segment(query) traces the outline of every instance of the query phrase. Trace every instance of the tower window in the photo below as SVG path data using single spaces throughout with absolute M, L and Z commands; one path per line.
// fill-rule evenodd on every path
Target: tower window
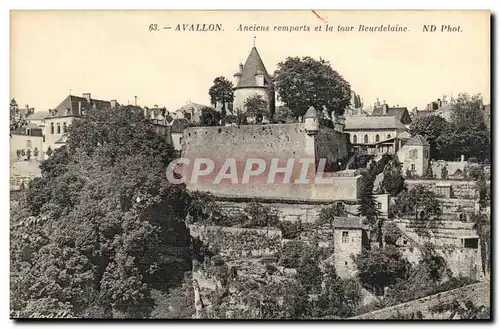
M 377 134 L 375 137 L 375 141 L 378 142 L 379 142 L 380 138 L 381 137 Z
M 60 123 L 57 123 L 57 134 L 61 134 L 61 128 Z
M 368 135 L 365 135 L 364 138 L 364 143 L 368 143 Z
M 51 134 L 54 134 L 54 124 L 52 121 L 51 126 Z
M 355 135 L 353 135 L 353 143 L 356 144 L 357 142 L 357 136 Z
M 65 121 L 63 124 L 63 133 L 66 133 L 67 131 L 67 124 Z
M 387 137 L 387 139 L 390 139 L 391 138 L 391 134 L 388 134 Z

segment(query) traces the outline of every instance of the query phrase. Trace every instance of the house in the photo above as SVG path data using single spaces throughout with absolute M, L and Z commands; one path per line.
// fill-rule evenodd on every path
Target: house
M 200 123 L 201 119 L 201 113 L 203 108 L 208 107 L 207 105 L 200 104 L 189 101 L 186 104 L 180 108 L 172 113 L 171 114 L 174 119 L 185 119 L 190 122 L 193 123 Z
M 368 154 L 391 153 L 396 153 L 410 135 L 406 131 L 406 127 L 396 116 L 368 116 L 366 117 L 346 117 L 344 131 L 350 135 L 350 141 L 353 148 L 360 150 L 366 150 Z
M 11 161 L 30 159 L 31 160 L 43 160 L 43 151 L 44 137 L 42 131 L 42 129 L 33 123 L 29 123 L 25 126 L 10 132 L 10 157 Z
M 362 250 L 369 245 L 368 230 L 366 226 L 362 222 L 362 218 L 358 217 L 338 217 L 333 221 L 334 231 L 334 242 L 335 258 L 334 262 L 337 275 L 342 278 L 349 278 L 355 276 L 357 271 L 357 267 L 352 256 L 357 256 L 361 254 Z
M 418 176 L 422 177 L 426 174 L 429 166 L 430 160 L 430 145 L 425 138 L 420 135 L 416 135 L 408 140 L 398 151 L 397 154 L 398 161 L 402 164 L 402 174 L 407 177 L 409 172 L 413 176 Z
M 27 116 L 26 118 L 26 122 L 36 124 L 38 127 L 43 128 L 45 127 L 45 118 L 49 116 L 49 114 L 50 114 L 48 110 L 42 110 L 38 111 L 35 111 Z
M 246 111 L 244 104 L 247 99 L 255 95 L 260 95 L 267 104 L 267 111 L 270 117 L 273 116 L 275 109 L 275 94 L 271 84 L 271 77 L 268 73 L 260 55 L 255 45 L 251 50 L 249 55 L 244 65 L 240 63 L 238 72 L 234 73 L 234 96 L 233 107 L 234 111 Z
M 382 104 L 381 106 L 375 107 L 372 113 L 371 112 L 371 116 L 393 116 L 397 118 L 403 125 L 408 126 L 411 124 L 412 120 L 409 113 L 407 108 L 405 107 L 390 107 L 386 104 Z
M 106 101 L 91 98 L 91 93 L 84 93 L 82 97 L 72 95 L 68 95 L 56 108 L 49 110 L 49 114 L 44 119 L 44 134 L 45 138 L 44 147 L 44 153 L 49 147 L 53 150 L 65 144 L 65 135 L 69 126 L 75 118 L 84 115 L 86 111 L 97 108 L 113 108 L 119 105 L 116 100 Z

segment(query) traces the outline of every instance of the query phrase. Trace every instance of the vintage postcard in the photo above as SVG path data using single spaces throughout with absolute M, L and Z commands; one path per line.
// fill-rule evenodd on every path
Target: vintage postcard
M 491 176 L 490 11 L 340 11 L 308 10 L 300 11 L 11 11 L 10 174 L 10 318 L 137 319 L 187 319 L 440 320 L 490 319 L 491 228 Z

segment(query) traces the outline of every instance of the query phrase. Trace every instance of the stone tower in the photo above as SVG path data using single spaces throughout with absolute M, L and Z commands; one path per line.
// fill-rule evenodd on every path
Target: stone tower
M 271 77 L 267 71 L 256 47 L 254 46 L 251 50 L 249 55 L 244 65 L 240 63 L 239 70 L 234 75 L 235 80 L 233 109 L 235 111 L 239 110 L 245 112 L 244 104 L 247 98 L 256 95 L 261 95 L 268 105 L 268 112 L 271 116 L 274 114 L 275 106 L 275 98 L 274 91 L 271 85 Z

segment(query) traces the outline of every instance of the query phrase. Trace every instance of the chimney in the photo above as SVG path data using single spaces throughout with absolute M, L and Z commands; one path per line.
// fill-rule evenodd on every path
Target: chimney
M 117 100 L 110 100 L 110 103 L 111 109 L 115 109 L 117 105 Z
M 84 97 L 90 105 L 91 102 L 91 93 L 83 93 L 83 97 Z
M 384 103 L 382 106 L 382 114 L 385 115 L 387 114 L 388 106 L 388 105 Z
M 137 96 L 134 96 L 134 105 L 137 106 Z
M 243 65 L 241 62 L 239 65 L 239 73 L 242 73 L 243 71 L 244 66 Z

